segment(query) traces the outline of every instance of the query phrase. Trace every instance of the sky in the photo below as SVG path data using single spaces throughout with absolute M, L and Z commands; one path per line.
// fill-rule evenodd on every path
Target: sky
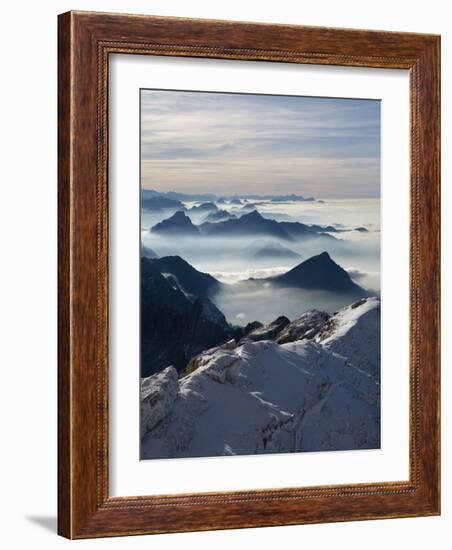
M 143 188 L 190 193 L 214 193 L 218 195 L 271 194 L 297 194 L 319 198 L 374 198 L 380 196 L 380 104 L 379 100 L 344 99 L 181 91 L 141 90 L 141 184 Z

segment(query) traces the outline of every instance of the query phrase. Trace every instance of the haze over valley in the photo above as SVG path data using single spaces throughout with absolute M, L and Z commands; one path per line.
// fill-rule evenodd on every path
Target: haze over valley
M 278 288 L 276 298 L 274 285 L 268 280 L 282 274 L 311 257 L 327 251 L 331 258 L 347 271 L 354 282 L 372 294 L 378 295 L 380 286 L 379 275 L 379 201 L 375 199 L 314 201 L 282 201 L 229 198 L 206 201 L 179 201 L 158 210 L 159 201 L 152 202 L 149 191 L 143 193 L 149 197 L 142 211 L 141 226 L 142 244 L 154 251 L 157 256 L 179 256 L 201 272 L 209 273 L 224 285 L 213 299 L 231 323 L 250 322 L 259 314 L 259 320 L 269 322 L 279 314 L 296 315 L 300 310 L 317 306 L 332 312 L 346 303 L 347 298 L 322 288 L 305 291 L 301 288 L 284 287 Z M 221 217 L 222 212 L 227 213 L 227 218 Z M 212 221 L 213 213 L 219 221 Z

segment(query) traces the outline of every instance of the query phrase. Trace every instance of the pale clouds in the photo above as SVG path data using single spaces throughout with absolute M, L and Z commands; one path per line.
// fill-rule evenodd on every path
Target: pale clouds
M 269 268 L 250 268 L 243 271 L 212 271 L 210 274 L 223 283 L 228 284 L 233 284 L 239 281 L 247 280 L 251 278 L 258 279 L 273 277 L 287 272 L 288 268 L 287 266 L 277 266 Z
M 142 186 L 164 191 L 173 190 L 188 192 L 214 192 L 218 194 L 275 193 L 298 193 L 322 198 L 337 197 L 379 197 L 380 165 L 380 103 L 374 100 L 346 100 L 340 99 L 142 90 L 141 144 L 142 152 Z

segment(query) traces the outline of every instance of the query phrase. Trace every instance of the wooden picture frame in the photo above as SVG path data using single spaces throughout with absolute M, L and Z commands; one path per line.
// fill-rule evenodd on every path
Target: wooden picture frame
M 59 16 L 58 111 L 58 207 L 59 211 L 58 278 L 59 307 L 58 326 L 58 458 L 58 533 L 69 538 L 80 538 L 388 518 L 436 515 L 440 513 L 440 341 L 440 120 L 440 38 L 433 35 L 262 24 L 83 12 L 69 12 Z M 108 65 L 110 53 L 177 56 L 402 69 L 409 69 L 411 118 L 410 251 L 410 481 L 281 489 L 136 497 L 110 497 L 108 489 Z

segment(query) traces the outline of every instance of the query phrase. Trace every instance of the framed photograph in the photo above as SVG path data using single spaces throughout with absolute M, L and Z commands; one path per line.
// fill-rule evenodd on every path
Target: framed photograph
M 59 17 L 59 374 L 59 511 L 59 533 L 67 539 L 432 515 L 440 514 L 439 346 L 440 282 L 439 36 L 68 11 Z

